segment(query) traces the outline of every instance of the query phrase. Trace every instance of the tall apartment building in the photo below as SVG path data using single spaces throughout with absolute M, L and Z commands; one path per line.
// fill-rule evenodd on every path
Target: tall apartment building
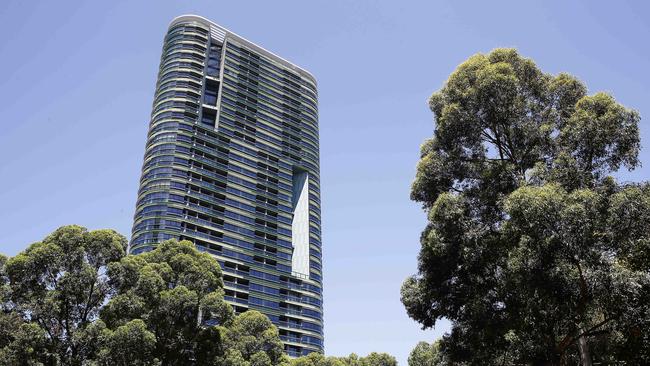
M 266 314 L 279 329 L 286 351 L 293 356 L 323 351 L 323 324 L 318 119 L 316 81 L 310 73 L 251 42 L 202 17 L 190 15 L 173 19 L 165 37 L 146 146 L 129 252 L 136 254 L 149 250 L 159 242 L 172 238 L 192 241 L 198 249 L 214 255 L 222 266 L 227 300 L 239 313 L 252 308 Z

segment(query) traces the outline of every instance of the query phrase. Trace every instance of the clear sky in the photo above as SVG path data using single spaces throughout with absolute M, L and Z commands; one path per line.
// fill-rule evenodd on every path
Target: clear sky
M 311 71 L 319 81 L 322 182 L 326 353 L 333 355 L 385 351 L 395 355 L 403 366 L 411 348 L 420 340 L 432 341 L 449 327 L 443 322 L 435 330 L 421 331 L 419 325 L 408 318 L 399 300 L 399 287 L 406 276 L 415 273 L 419 234 L 426 221 L 420 206 L 408 200 L 420 143 L 433 133 L 433 121 L 425 100 L 442 85 L 451 71 L 470 55 L 500 47 L 517 47 L 523 55 L 533 58 L 547 73 L 570 72 L 586 82 L 591 92 L 608 90 L 622 103 L 650 118 L 650 9 L 646 1 L 420 1 L 215 1 L 17 1 L 0 1 L 0 252 L 13 255 L 62 225 L 75 223 L 91 228 L 113 228 L 129 237 L 163 37 L 170 19 L 187 12 L 202 15 Z M 646 167 L 624 176 L 627 180 L 648 179 L 650 155 L 644 148 L 641 158 Z M 644 146 L 650 144 L 650 130 L 645 119 L 641 124 Z

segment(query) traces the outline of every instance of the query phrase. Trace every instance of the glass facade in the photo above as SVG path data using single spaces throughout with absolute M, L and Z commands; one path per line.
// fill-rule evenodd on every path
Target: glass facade
M 323 351 L 323 324 L 318 117 L 316 81 L 308 72 L 215 24 L 199 16 L 181 16 L 172 22 L 165 38 L 146 147 L 129 253 L 136 254 L 150 250 L 159 242 L 172 238 L 192 241 L 198 249 L 215 255 L 223 270 L 227 299 L 239 313 L 252 308 L 266 314 L 278 327 L 287 352 L 293 356 Z

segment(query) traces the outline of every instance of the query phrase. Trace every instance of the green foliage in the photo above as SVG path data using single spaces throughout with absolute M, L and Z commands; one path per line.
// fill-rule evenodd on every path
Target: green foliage
M 66 226 L 57 230 L 42 241 L 31 245 L 28 249 L 7 261 L 3 273 L 3 310 L 6 316 L 14 318 L 19 317 L 23 323 L 19 326 L 5 352 L 17 362 L 29 364 L 39 362 L 50 364 L 56 362 L 65 365 L 79 365 L 92 355 L 97 341 L 89 331 L 89 326 L 97 318 L 99 310 L 111 293 L 112 289 L 105 274 L 108 265 L 121 259 L 125 254 L 126 239 L 112 230 L 88 231 L 80 226 Z
M 354 353 L 346 357 L 333 357 L 335 356 L 326 357 L 321 354 L 316 353 L 312 353 L 308 355 L 291 360 L 290 366 L 397 366 L 397 362 L 395 358 L 385 353 L 379 353 L 373 352 L 365 357 L 360 357 L 355 354 Z
M 319 353 L 310 353 L 309 355 L 300 357 L 292 360 L 291 359 L 290 366 L 348 366 L 338 358 L 333 356 L 327 357 Z
M 424 142 L 410 198 L 422 203 L 428 214 L 429 223 L 422 234 L 418 275 L 408 278 L 402 286 L 402 301 L 411 317 L 430 328 L 442 317 L 452 320 L 453 328 L 439 346 L 447 364 L 513 364 L 578 362 L 578 357 L 606 362 L 623 361 L 635 364 L 648 363 L 649 337 L 640 329 L 649 329 L 650 272 L 648 267 L 650 232 L 650 189 L 645 185 L 619 185 L 608 175 L 622 167 L 632 169 L 639 164 L 639 116 L 602 92 L 589 97 L 582 82 L 567 74 L 554 76 L 541 72 L 531 60 L 520 57 L 513 49 L 497 49 L 486 55 L 474 55 L 454 71 L 442 89 L 431 96 L 430 105 L 437 121 L 433 139 Z
M 146 324 L 140 319 L 136 319 L 118 327 L 114 331 L 104 328 L 99 339 L 102 348 L 97 357 L 97 365 L 108 366 L 146 366 L 160 364 L 154 356 L 156 341 L 155 335 L 147 329 Z M 102 328 L 103 324 L 99 321 L 99 327 Z
M 397 366 L 397 362 L 395 358 L 385 353 L 380 353 L 372 352 L 367 356 L 361 359 L 361 365 L 366 366 Z
M 16 323 L 11 329 L 11 341 L 4 347 L 0 350 L 0 365 L 54 365 L 58 364 L 55 357 L 49 353 L 50 343 L 46 336 L 45 331 L 36 324 L 22 322 L 18 327 Z
M 408 358 L 408 366 L 433 366 L 444 365 L 443 356 L 440 352 L 440 341 L 431 344 L 424 342 L 419 342 L 416 346 L 411 352 Z
M 278 330 L 266 316 L 251 310 L 234 317 L 232 308 L 225 302 L 221 270 L 215 257 L 199 252 L 191 242 L 171 240 L 158 244 L 154 250 L 137 256 L 125 256 L 126 238 L 110 230 L 88 231 L 80 226 L 65 226 L 10 260 L 0 254 L 0 366 L 19 365 L 153 366 L 178 365 L 269 366 L 309 365 L 330 366 L 395 366 L 395 359 L 385 354 L 373 353 L 361 360 L 355 355 L 345 358 L 325 357 L 317 353 L 292 361 L 284 353 Z
M 0 311 L 4 313 L 11 310 L 10 299 L 10 292 L 11 290 L 10 285 L 10 281 L 6 273 L 6 263 L 8 259 L 5 255 L 0 254 Z
M 155 357 L 164 365 L 193 365 L 199 361 L 203 364 L 213 364 L 222 351 L 222 335 L 224 329 L 205 325 L 210 322 L 226 326 L 231 320 L 233 315 L 231 307 L 223 300 L 223 287 L 220 268 L 216 260 L 208 254 L 199 252 L 191 242 L 170 240 L 159 244 L 155 250 L 136 256 L 126 256 L 122 261 L 110 264 L 108 271 L 111 283 L 118 291 L 101 311 L 101 318 L 109 329 L 114 329 L 115 342 L 132 342 L 135 346 L 139 341 L 153 346 L 148 358 L 140 354 L 142 364 L 152 364 Z M 122 352 L 129 347 L 115 347 L 102 350 L 103 354 L 111 355 L 115 352 Z M 128 360 L 129 355 L 115 355 L 119 359 Z M 141 337 L 138 342 L 133 337 Z
M 229 327 L 225 329 L 225 333 L 223 339 L 224 347 L 228 352 L 223 359 L 223 364 L 259 366 L 273 366 L 288 362 L 283 350 L 283 346 L 277 329 L 266 316 L 256 311 L 248 311 L 237 316 Z

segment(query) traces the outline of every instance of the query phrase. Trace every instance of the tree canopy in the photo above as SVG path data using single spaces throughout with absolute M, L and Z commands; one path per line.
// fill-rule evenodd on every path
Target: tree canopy
M 586 85 L 568 74 L 552 75 L 542 72 L 531 59 L 522 58 L 514 49 L 499 49 L 470 57 L 453 72 L 442 89 L 431 96 L 429 104 L 436 121 L 434 136 L 423 144 L 410 198 L 423 204 L 429 222 L 422 235 L 417 274 L 407 279 L 402 286 L 402 300 L 410 316 L 426 327 L 432 327 L 442 316 L 452 321 L 452 331 L 443 338 L 440 351 L 454 364 L 564 364 L 575 359 L 588 366 L 592 359 L 604 362 L 622 361 L 648 363 L 648 335 L 650 275 L 647 258 L 650 252 L 650 188 L 645 184 L 619 184 L 610 176 L 620 168 L 633 169 L 639 165 L 639 113 L 624 107 L 606 92 L 587 95 Z
M 225 331 L 224 338 L 224 348 L 226 351 L 223 357 L 221 358 L 224 365 L 259 366 L 286 365 L 288 362 L 288 357 L 284 354 L 283 345 L 280 340 L 278 330 L 265 315 L 256 311 L 248 311 L 238 315 Z
M 408 366 L 435 366 L 444 365 L 445 363 L 440 352 L 440 341 L 431 344 L 424 342 L 419 342 L 411 352 L 408 358 Z
M 364 357 L 360 357 L 354 353 L 345 357 L 338 357 L 332 356 L 326 357 L 321 354 L 316 353 L 312 353 L 308 355 L 291 360 L 290 366 L 397 366 L 397 362 L 395 358 L 389 354 L 373 352 Z
M 221 270 L 216 260 L 208 254 L 199 252 L 191 242 L 171 240 L 158 244 L 155 250 L 135 256 L 128 256 L 108 267 L 109 282 L 116 288 L 116 293 L 101 311 L 101 319 L 109 329 L 120 329 L 120 327 L 130 327 L 143 337 L 155 339 L 152 357 L 157 359 L 163 365 L 175 365 L 194 364 L 197 357 L 206 357 L 202 361 L 207 365 L 219 355 L 222 331 L 206 324 L 227 325 L 233 317 L 232 309 L 223 299 L 223 285 L 221 277 Z M 128 324 L 140 318 L 146 327 L 146 331 L 140 331 L 140 324 Z
M 191 242 L 171 240 L 158 244 L 154 250 L 135 256 L 125 256 L 126 239 L 112 230 L 90 231 L 75 225 L 60 228 L 43 240 L 30 246 L 27 250 L 10 259 L 0 255 L 0 365 L 28 365 L 149 366 L 182 365 L 287 366 L 290 360 L 284 353 L 278 330 L 266 316 L 256 311 L 249 311 L 235 316 L 231 307 L 224 301 L 222 275 L 218 262 L 209 254 L 199 252 Z
M 112 230 L 101 230 L 89 231 L 79 226 L 66 226 L 57 230 L 42 241 L 33 244 L 23 252 L 5 262 L 0 278 L 2 283 L 3 309 L 3 320 L 11 323 L 7 329 L 13 329 L 4 341 L 4 359 L 0 361 L 9 364 L 38 362 L 48 364 L 81 365 L 83 361 L 92 357 L 97 347 L 97 335 L 92 324 L 98 317 L 100 309 L 111 294 L 112 289 L 105 271 L 109 264 L 119 261 L 125 255 L 126 239 Z

